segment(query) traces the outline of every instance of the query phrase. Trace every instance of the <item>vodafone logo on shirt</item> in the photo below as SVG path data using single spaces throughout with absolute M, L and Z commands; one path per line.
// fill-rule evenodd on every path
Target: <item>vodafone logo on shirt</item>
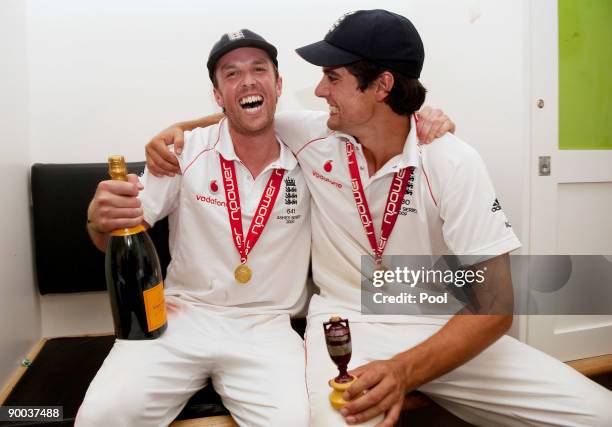
M 225 202 L 214 197 L 212 197 L 205 195 L 198 194 L 195 196 L 197 201 L 200 202 L 211 204 L 217 206 L 225 207 L 226 203 Z
M 342 183 L 339 182 L 331 179 L 323 175 L 319 172 L 313 169 L 312 174 L 315 178 L 316 178 L 332 185 L 339 189 L 342 189 L 343 187 Z

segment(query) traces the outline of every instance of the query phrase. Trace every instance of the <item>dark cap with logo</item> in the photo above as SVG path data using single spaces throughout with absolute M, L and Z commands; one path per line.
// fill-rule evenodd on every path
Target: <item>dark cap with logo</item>
M 267 42 L 264 38 L 252 31 L 247 29 L 243 29 L 238 31 L 224 34 L 213 47 L 209 55 L 207 66 L 209 73 L 209 77 L 212 79 L 217 61 L 225 54 L 235 49 L 245 47 L 254 47 L 264 50 L 270 57 L 275 66 L 278 67 L 277 54 L 277 49 L 271 44 Z
M 405 17 L 385 10 L 378 9 L 374 10 L 361 10 L 343 15 L 334 25 L 322 41 L 296 49 L 297 53 L 305 60 L 315 65 L 325 67 L 333 67 L 345 65 L 361 60 L 368 60 L 410 78 L 419 78 L 424 59 L 424 49 L 422 41 L 414 25 Z

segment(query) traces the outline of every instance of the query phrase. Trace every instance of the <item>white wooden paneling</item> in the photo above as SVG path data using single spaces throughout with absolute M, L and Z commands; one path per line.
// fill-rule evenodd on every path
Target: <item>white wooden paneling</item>
M 600 150 L 558 150 L 559 127 L 558 30 L 557 0 L 540 0 L 531 2 L 531 145 L 531 214 L 530 245 L 532 254 L 612 254 L 612 222 L 609 214 L 612 210 L 612 152 Z M 612 316 L 528 316 L 526 342 L 562 360 L 569 360 L 608 353 L 612 353 Z M 572 292 L 592 292 L 594 298 L 609 298 L 612 291 L 612 284 L 602 283 L 588 289 L 563 289 L 567 294 L 566 298 L 571 298 Z M 551 156 L 551 176 L 538 176 L 538 156 Z M 538 100 L 543 100 L 543 108 L 538 107 Z

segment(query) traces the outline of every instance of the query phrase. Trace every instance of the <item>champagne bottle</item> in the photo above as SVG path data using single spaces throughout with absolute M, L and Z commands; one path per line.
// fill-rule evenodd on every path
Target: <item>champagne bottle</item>
M 109 292 L 116 338 L 135 340 L 155 339 L 162 335 L 167 327 L 166 313 L 162 273 L 157 253 L 151 239 L 143 226 L 139 225 L 132 228 L 119 229 L 111 232 L 107 247 L 105 265 L 107 287 Z M 112 179 L 127 181 L 127 169 L 123 156 L 110 156 L 109 161 L 109 173 Z

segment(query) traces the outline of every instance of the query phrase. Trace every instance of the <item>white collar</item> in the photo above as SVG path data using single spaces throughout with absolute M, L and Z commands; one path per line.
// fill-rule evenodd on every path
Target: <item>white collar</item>
M 224 118 L 218 123 L 220 135 L 219 143 L 213 148 L 227 160 L 240 161 L 239 157 L 235 153 L 234 147 L 229 130 L 228 120 Z M 276 140 L 280 147 L 280 154 L 277 159 L 267 166 L 265 170 L 270 169 L 284 169 L 291 172 L 297 165 L 297 160 L 293 154 L 276 134 Z
M 395 172 L 400 169 L 408 167 L 419 167 L 420 163 L 420 145 L 417 137 L 416 124 L 414 113 L 410 119 L 410 131 L 405 142 L 402 153 L 389 160 L 375 175 L 383 175 L 389 173 Z M 350 142 L 357 147 L 361 147 L 361 146 L 354 137 L 337 131 L 334 135 L 339 138 Z

